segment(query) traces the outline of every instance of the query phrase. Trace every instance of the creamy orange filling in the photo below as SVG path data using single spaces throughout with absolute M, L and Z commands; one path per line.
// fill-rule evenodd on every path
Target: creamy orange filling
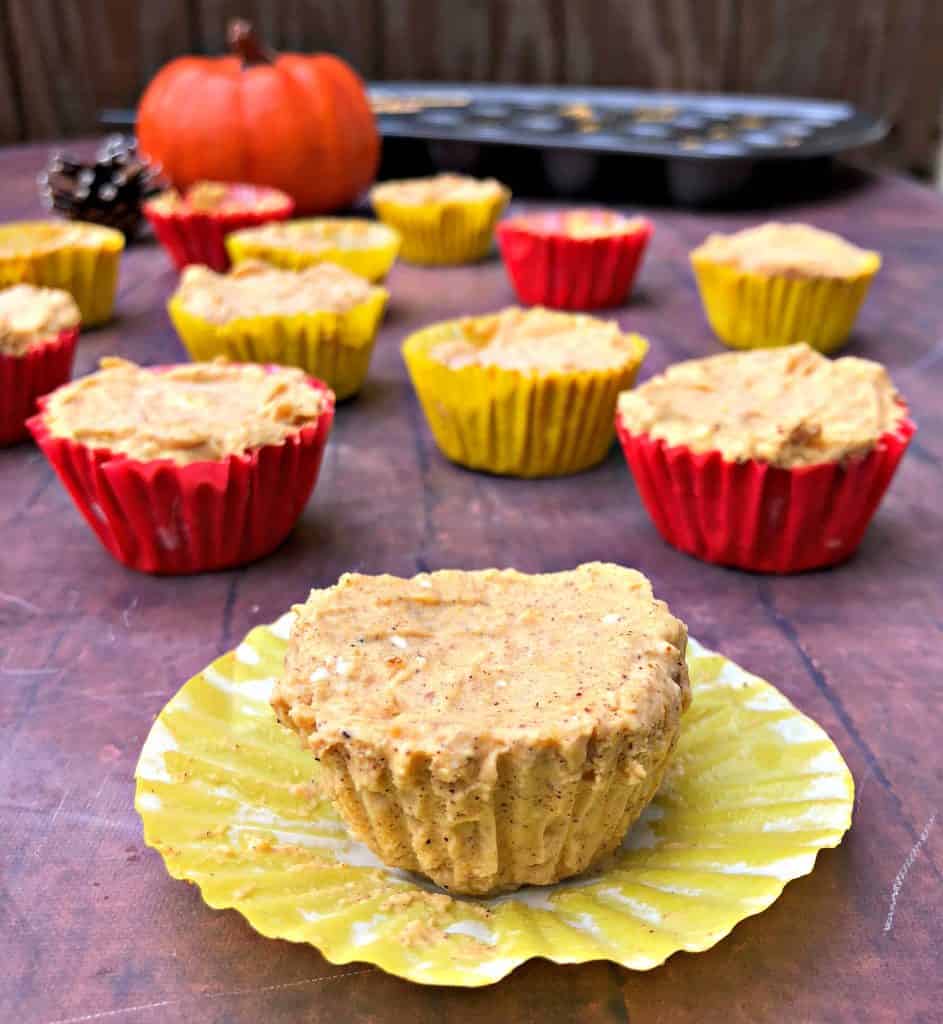
M 804 224 L 772 222 L 729 235 L 713 234 L 691 254 L 693 259 L 714 262 L 761 274 L 782 274 L 795 276 L 852 277 L 875 267 L 876 253 L 858 247 L 835 234 Z
M 455 369 L 471 366 L 494 367 L 526 373 L 541 373 L 619 370 L 638 362 L 645 350 L 644 343 L 637 336 L 623 334 L 615 322 L 600 320 L 586 315 L 563 313 L 536 307 L 527 310 L 511 307 L 493 317 L 468 319 L 456 322 L 453 336 L 444 338 L 430 349 L 429 356 Z
M 347 574 L 333 587 L 312 593 L 306 605 L 298 607 L 284 673 L 277 685 L 272 701 L 282 720 L 310 736 L 315 746 L 345 739 L 374 743 L 389 750 L 421 749 L 449 760 L 528 737 L 542 742 L 579 732 L 616 728 L 628 721 L 645 727 L 663 720 L 668 708 L 686 704 L 689 698 L 684 659 L 686 629 L 653 594 L 650 583 L 640 572 L 595 562 L 560 574 L 528 575 L 513 570 L 441 571 L 409 578 Z
M 112 230 L 83 222 L 31 221 L 0 225 L 0 257 L 34 256 L 50 253 L 67 248 L 115 248 L 115 242 L 120 240 L 121 236 Z
M 58 289 L 42 288 L 27 284 L 22 284 L 0 290 L 0 353 L 17 356 L 22 355 L 37 345 L 56 337 L 60 332 L 76 327 L 80 321 L 80 312 L 73 298 L 68 292 Z
M 238 184 L 209 181 L 197 181 L 182 194 L 177 189 L 169 189 L 150 201 L 149 205 L 156 211 L 166 214 L 183 213 L 217 213 L 268 212 L 284 208 L 290 197 L 278 190 Z
M 786 468 L 840 460 L 869 452 L 881 436 L 896 427 L 906 413 L 885 367 L 875 362 L 850 356 L 832 361 L 804 344 L 780 348 L 728 353 L 680 363 L 620 396 L 618 410 L 623 423 L 630 431 L 664 441 L 669 446 L 684 445 L 697 452 L 718 451 L 729 461 L 754 459 Z
M 263 316 L 289 316 L 323 312 L 343 313 L 368 300 L 378 290 L 365 279 L 335 264 L 323 262 L 299 271 L 280 269 L 256 260 L 248 260 L 239 264 L 227 274 L 217 273 L 202 265 L 189 266 L 184 271 L 178 288 L 174 296 L 188 312 L 205 320 L 219 324 L 239 319 Z
M 494 178 L 478 179 L 462 175 L 445 173 L 426 178 L 399 180 L 382 183 L 373 189 L 372 195 L 375 200 L 392 202 L 407 205 L 465 203 L 500 197 L 509 194 L 507 189 Z
M 201 363 L 178 366 L 162 371 L 144 368 L 118 358 L 105 358 L 99 371 L 61 387 L 48 399 L 44 423 L 53 435 L 72 439 L 88 446 L 106 448 L 140 460 L 169 459 L 179 463 L 220 459 L 284 441 L 287 436 L 316 421 L 325 407 L 323 393 L 311 387 L 302 371 L 284 366 L 271 370 L 252 364 Z
M 641 217 L 626 217 L 616 212 L 599 209 L 582 210 L 576 209 L 564 211 L 551 211 L 527 214 L 512 218 L 511 223 L 537 234 L 560 234 L 579 239 L 586 239 L 623 236 L 635 233 L 642 229 L 645 221 Z
M 394 236 L 392 231 L 384 225 L 369 220 L 353 218 L 317 218 L 274 222 L 236 232 L 230 238 L 262 248 L 286 249 L 317 253 L 332 249 L 358 249 L 387 244 Z

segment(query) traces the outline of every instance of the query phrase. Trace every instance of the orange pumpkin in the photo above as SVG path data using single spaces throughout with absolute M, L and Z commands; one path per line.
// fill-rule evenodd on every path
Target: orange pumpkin
M 166 176 L 180 190 L 199 180 L 244 182 L 275 187 L 291 194 L 300 213 L 324 213 L 345 206 L 370 185 L 377 171 L 380 143 L 373 114 L 360 77 L 343 61 L 331 55 L 270 54 L 262 48 L 248 23 L 240 19 L 230 23 L 228 37 L 232 55 L 214 58 L 188 56 L 174 60 L 160 70 L 144 92 L 138 109 L 137 130 L 140 151 L 161 165 Z

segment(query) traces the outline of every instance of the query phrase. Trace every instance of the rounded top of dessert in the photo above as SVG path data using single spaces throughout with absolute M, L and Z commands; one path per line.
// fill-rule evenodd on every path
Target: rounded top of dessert
M 884 366 L 858 357 L 845 357 L 832 361 L 803 343 L 780 348 L 733 352 L 679 363 L 620 396 L 618 412 L 623 427 L 633 434 L 645 434 L 669 447 L 685 446 L 696 452 L 718 451 L 729 461 L 755 460 L 786 468 L 830 462 L 865 454 L 874 447 L 883 434 L 896 430 L 907 412 Z
M 80 311 L 71 294 L 61 289 L 39 287 L 29 284 L 20 284 L 0 290 L 0 354 L 19 356 L 40 345 L 55 338 L 62 332 L 77 327 L 80 322 Z
M 189 265 L 182 273 L 179 285 L 172 299 L 193 315 L 214 323 L 221 323 L 252 317 L 301 315 L 322 312 L 345 312 L 383 291 L 358 275 L 333 263 L 321 262 L 299 271 L 278 268 L 259 260 L 245 260 L 226 273 L 218 273 L 203 265 Z
M 653 594 L 650 582 L 639 572 L 611 564 L 593 563 L 563 572 L 531 576 L 512 569 L 473 571 L 445 570 L 407 578 L 345 574 L 334 587 L 313 591 L 305 604 L 297 607 L 284 670 L 271 699 L 280 720 L 300 733 L 317 752 L 339 743 L 381 747 L 394 756 L 423 752 L 439 762 L 496 751 L 514 744 L 637 728 L 647 734 L 691 699 L 685 662 L 686 628 Z
M 650 222 L 639 216 L 626 216 L 616 211 L 599 208 L 576 208 L 568 210 L 542 211 L 520 214 L 507 218 L 503 223 L 504 227 L 539 235 L 564 236 L 575 239 L 590 239 L 633 235 L 650 230 Z
M 730 234 L 712 233 L 692 254 L 692 260 L 723 264 L 754 273 L 842 278 L 876 270 L 880 263 L 878 253 L 855 246 L 838 235 L 806 224 L 770 222 Z
M 371 199 L 407 205 L 464 203 L 509 196 L 510 192 L 503 184 L 493 178 L 481 179 L 453 173 L 442 173 L 429 177 L 386 181 L 374 187 L 371 192 Z
M 362 218 L 341 218 L 323 217 L 269 222 L 265 224 L 236 231 L 227 237 L 233 240 L 272 249 L 281 248 L 316 253 L 339 249 L 357 249 L 389 244 L 398 240 L 399 234 L 392 228 L 379 222 Z
M 121 359 L 105 358 L 96 372 L 61 387 L 48 397 L 43 412 L 44 424 L 53 436 L 68 438 L 93 448 L 107 449 L 141 461 L 168 459 L 180 464 L 218 460 L 284 441 L 288 436 L 316 422 L 333 401 L 330 394 L 299 369 L 219 362 L 199 363 L 149 369 Z
M 625 369 L 636 366 L 647 351 L 647 343 L 639 335 L 622 333 L 617 322 L 602 320 L 588 315 L 553 311 L 540 307 L 528 308 L 510 307 L 492 316 L 464 318 L 442 326 L 448 328 L 428 350 L 429 357 L 456 370 L 471 366 L 491 367 L 539 375 L 570 372 L 598 372 Z
M 0 224 L 0 258 L 41 255 L 68 248 L 99 249 L 115 252 L 121 251 L 125 243 L 124 237 L 119 231 L 99 225 L 80 221 L 33 220 Z
M 293 207 L 293 201 L 289 195 L 277 189 L 249 184 L 202 180 L 194 183 L 182 193 L 174 188 L 166 190 L 146 203 L 149 210 L 166 215 L 199 213 L 212 214 L 263 213 L 284 211 Z

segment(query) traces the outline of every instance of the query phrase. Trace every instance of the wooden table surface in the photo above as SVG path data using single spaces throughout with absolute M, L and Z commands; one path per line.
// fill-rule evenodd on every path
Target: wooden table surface
M 514 299 L 499 261 L 446 271 L 397 266 L 390 277 L 391 304 L 364 393 L 340 408 L 317 489 L 295 533 L 274 556 L 242 570 L 189 578 L 152 578 L 123 569 L 101 549 L 37 450 L 29 443 L 0 453 L 0 1020 L 28 1024 L 71 1021 L 358 1022 L 573 1022 L 941 1021 L 941 740 L 937 651 L 943 636 L 943 477 L 943 200 L 922 187 L 890 178 L 865 179 L 834 197 L 796 203 L 783 215 L 834 229 L 882 252 L 885 260 L 848 352 L 882 360 L 909 401 L 921 429 L 856 559 L 839 569 L 791 578 L 760 577 L 703 565 L 665 546 L 650 525 L 617 449 L 600 468 L 566 480 L 527 482 L 471 474 L 445 462 L 431 443 L 399 356 L 405 333 L 434 320 L 500 308 Z M 839 849 L 822 853 L 812 876 L 793 881 L 771 909 L 744 922 L 709 953 L 676 955 L 661 969 L 636 974 L 603 962 L 565 968 L 534 960 L 488 990 L 424 989 L 363 965 L 332 966 L 312 948 L 259 938 L 237 913 L 210 910 L 194 887 L 169 879 L 157 854 L 144 847 L 132 801 L 134 764 L 155 714 L 184 681 L 248 632 L 346 570 L 403 574 L 443 567 L 513 566 L 529 571 L 562 569 L 596 558 L 641 568 L 697 638 L 772 681 L 828 730 L 850 765 L 858 786 L 853 828 Z M 711 214 L 662 210 L 635 298 L 617 317 L 653 342 L 643 377 L 681 359 L 719 351 L 701 314 L 686 255 L 709 229 L 739 226 L 770 212 Z M 163 308 L 176 278 L 161 250 L 147 242 L 130 248 L 123 262 L 115 323 L 82 339 L 75 372 L 90 372 L 100 356 L 115 353 L 148 364 L 185 358 Z M 47 150 L 37 147 L 0 152 L 0 221 L 39 213 L 33 180 Z

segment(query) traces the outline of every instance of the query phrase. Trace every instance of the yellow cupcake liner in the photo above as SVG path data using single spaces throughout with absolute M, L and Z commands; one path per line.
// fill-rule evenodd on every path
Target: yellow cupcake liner
M 146 842 L 160 853 L 171 876 L 197 884 L 210 907 L 236 909 L 264 936 L 312 944 L 332 963 L 367 962 L 415 982 L 473 987 L 494 983 L 533 956 L 569 964 L 604 958 L 636 971 L 654 968 L 678 951 L 703 951 L 715 945 L 739 922 L 771 906 L 787 882 L 811 872 L 819 849 L 837 846 L 852 821 L 853 781 L 842 757 L 825 732 L 769 684 L 691 640 L 687 654 L 694 694 L 671 765 L 655 798 L 605 867 L 553 886 L 529 887 L 491 899 L 453 898 L 416 876 L 383 866 L 365 846 L 351 838 L 318 787 L 318 764 L 293 736 L 278 726 L 268 702 L 274 679 L 281 670 L 292 618 L 290 613 L 271 626 L 254 628 L 240 645 L 190 680 L 162 710 L 145 742 L 136 771 L 136 807 L 142 818 Z
M 579 472 L 605 459 L 614 438 L 614 416 L 619 393 L 632 387 L 649 345 L 640 335 L 630 335 L 636 347 L 636 361 L 621 371 L 561 373 L 539 376 L 493 367 L 470 366 L 454 369 L 428 355 L 431 348 L 454 333 L 461 321 L 451 321 L 433 325 L 408 337 L 403 346 L 403 354 L 424 413 L 438 448 L 447 458 L 463 466 L 502 475 L 526 477 L 556 476 Z M 476 325 L 486 326 L 491 317 L 477 318 Z
M 228 235 L 225 244 L 233 265 L 249 259 L 258 259 L 280 268 L 298 271 L 322 262 L 333 262 L 373 282 L 383 281 L 392 267 L 401 246 L 401 237 L 396 230 L 386 225 L 363 219 L 326 217 L 290 221 L 288 225 L 310 226 L 322 231 L 328 236 L 334 231 L 339 235 L 350 225 L 362 225 L 370 230 L 371 243 L 358 246 L 339 244 L 316 251 L 308 251 L 291 247 L 290 243 L 267 242 L 257 229 L 245 229 Z
M 398 231 L 402 237 L 401 258 L 407 262 L 424 265 L 454 265 L 478 261 L 487 255 L 492 243 L 495 226 L 510 199 L 510 192 L 505 191 L 493 197 L 469 202 L 433 202 L 422 205 L 400 203 L 372 197 L 373 206 L 380 220 Z
M 704 308 L 710 325 L 722 342 L 731 347 L 741 349 L 776 347 L 804 342 L 824 353 L 834 352 L 846 342 L 871 283 L 880 266 L 880 256 L 870 253 L 868 269 L 855 276 L 843 278 L 801 277 L 750 272 L 693 255 L 691 260 Z
M 189 312 L 177 296 L 171 299 L 168 308 L 173 323 L 192 359 L 205 362 L 221 356 L 233 361 L 279 364 L 299 367 L 330 386 L 339 401 L 359 391 L 366 378 L 378 328 L 386 306 L 388 291 L 376 286 L 366 301 L 344 312 L 315 312 L 284 316 L 261 316 L 238 319 L 222 324 L 213 323 Z
M 68 231 L 69 225 L 50 221 L 24 221 L 0 225 L 0 287 L 21 283 L 66 290 L 71 293 L 80 309 L 83 328 L 99 325 L 111 319 L 117 286 L 120 257 L 125 244 L 124 237 L 120 232 L 96 225 L 82 224 L 83 229 L 96 233 L 97 244 L 72 244 L 56 245 L 56 238 Z M 18 247 L 35 236 L 36 246 L 33 251 L 23 251 Z M 16 245 L 19 251 L 4 253 L 4 243 L 7 239 Z

